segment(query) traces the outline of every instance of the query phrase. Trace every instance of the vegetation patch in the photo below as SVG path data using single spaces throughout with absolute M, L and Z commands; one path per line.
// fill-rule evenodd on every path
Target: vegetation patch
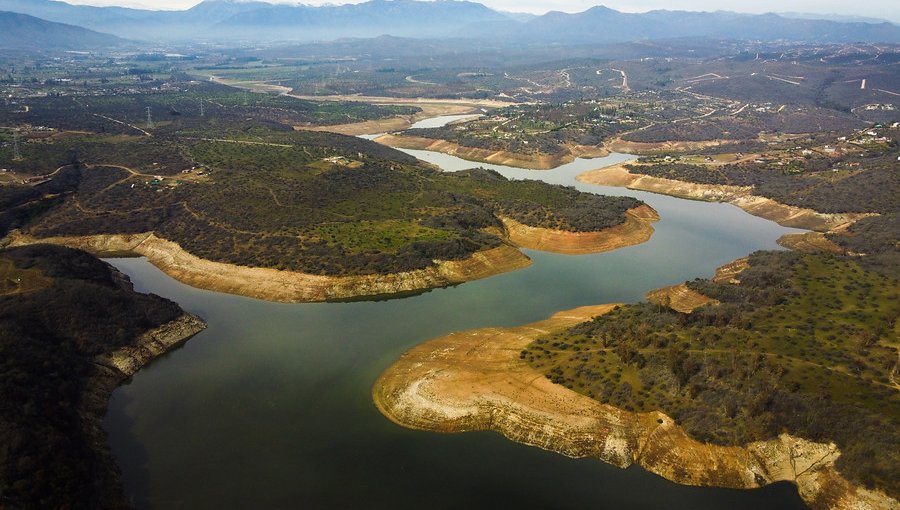
M 521 352 L 521 357 L 555 382 L 596 399 L 630 411 L 662 410 L 698 439 L 728 446 L 771 438 L 783 431 L 818 441 L 835 441 L 843 453 L 836 466 L 849 478 L 868 487 L 879 487 L 895 498 L 899 491 L 900 439 L 895 425 L 900 419 L 900 387 L 895 379 L 898 360 L 897 318 L 900 313 L 897 280 L 868 271 L 852 260 L 834 255 L 809 255 L 787 252 L 759 252 L 752 255 L 737 284 L 696 280 L 687 284 L 692 290 L 720 301 L 720 305 L 704 307 L 687 314 L 649 303 L 629 305 L 561 333 L 538 339 Z

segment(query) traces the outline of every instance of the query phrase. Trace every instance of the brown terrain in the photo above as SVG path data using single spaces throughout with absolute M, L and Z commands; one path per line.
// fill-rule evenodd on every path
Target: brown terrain
M 796 483 L 801 497 L 814 509 L 897 508 L 897 502 L 882 493 L 853 486 L 836 471 L 834 463 L 841 453 L 834 444 L 817 443 L 787 435 L 738 447 L 726 447 L 701 443 L 689 437 L 671 418 L 660 412 L 632 413 L 599 402 L 554 383 L 518 357 L 521 350 L 538 337 L 562 330 L 614 309 L 615 305 L 607 304 L 560 312 L 546 320 L 514 328 L 489 328 L 455 333 L 426 342 L 408 351 L 379 377 L 373 388 L 374 403 L 385 416 L 403 427 L 437 432 L 496 431 L 515 441 L 574 457 L 593 457 L 623 468 L 635 464 L 677 483 L 705 486 L 753 488 L 784 480 Z
M 518 222 L 510 218 L 502 218 L 508 240 L 515 245 L 523 248 L 572 255 L 604 252 L 645 242 L 650 239 L 654 231 L 652 223 L 660 220 L 658 213 L 645 204 L 626 211 L 626 221 L 614 227 L 597 232 L 573 232 L 532 227 Z
M 684 283 L 647 292 L 646 297 L 648 302 L 669 308 L 682 313 L 689 313 L 698 308 L 708 305 L 716 305 L 720 303 L 717 300 L 710 298 L 691 289 Z
M 777 240 L 778 244 L 786 248 L 797 251 L 818 252 L 844 253 L 843 249 L 828 239 L 824 233 L 820 232 L 808 232 L 796 234 L 786 234 Z
M 821 213 L 814 210 L 782 204 L 771 199 L 751 194 L 751 188 L 742 186 L 698 184 L 632 173 L 622 163 L 608 167 L 587 172 L 578 176 L 577 180 L 587 183 L 612 186 L 617 186 L 697 200 L 727 202 L 737 206 L 751 214 L 774 221 L 783 226 L 806 229 L 824 232 L 840 229 L 870 214 L 860 213 L 843 213 L 837 214 Z
M 395 148 L 435 151 L 473 161 L 538 170 L 546 170 L 555 168 L 563 164 L 569 163 L 580 157 L 602 157 L 610 154 L 607 150 L 599 147 L 578 145 L 566 145 L 564 153 L 555 155 L 547 154 L 529 154 L 468 147 L 444 140 L 412 136 L 392 134 L 386 134 L 375 139 L 376 142 Z

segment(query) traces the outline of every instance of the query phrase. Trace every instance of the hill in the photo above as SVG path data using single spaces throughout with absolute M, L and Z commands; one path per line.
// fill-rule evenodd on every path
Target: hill
M 123 41 L 117 37 L 93 31 L 72 25 L 47 21 L 29 15 L 10 12 L 0 12 L 0 48 L 7 49 L 64 49 L 68 50 L 87 49 L 115 46 Z
M 129 506 L 120 493 L 117 470 L 109 453 L 101 423 L 110 391 L 145 362 L 204 328 L 199 319 L 185 314 L 177 304 L 158 296 L 136 293 L 127 278 L 112 267 L 84 252 L 50 245 L 35 246 L 0 249 L 0 375 L 0 494 L 2 508 L 121 508 Z

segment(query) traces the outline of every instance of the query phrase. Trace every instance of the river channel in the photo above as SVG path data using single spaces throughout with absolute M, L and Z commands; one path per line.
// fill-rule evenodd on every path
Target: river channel
M 400 299 L 343 303 L 279 304 L 191 288 L 170 278 L 141 258 L 108 260 L 131 277 L 137 290 L 166 296 L 206 320 L 210 327 L 179 348 L 139 371 L 130 382 L 114 391 L 105 422 L 114 456 L 122 469 L 126 493 L 138 508 L 169 509 L 241 508 L 430 509 L 498 508 L 699 510 L 704 509 L 805 509 L 793 485 L 783 483 L 748 491 L 679 486 L 635 467 L 622 470 L 592 459 L 575 460 L 508 441 L 497 433 L 438 434 L 407 430 L 387 421 L 373 406 L 369 392 L 376 377 L 406 350 L 429 339 L 455 331 L 488 326 L 514 326 L 545 318 L 557 311 L 590 304 L 639 301 L 648 290 L 712 274 L 717 267 L 759 249 L 779 249 L 775 242 L 784 233 L 799 232 L 747 214 L 733 205 L 708 203 L 575 182 L 577 174 L 634 157 L 621 154 L 576 162 L 543 171 L 474 163 L 438 153 L 411 150 L 404 151 L 449 171 L 480 166 L 495 169 L 510 178 L 539 179 L 597 193 L 634 196 L 654 207 L 662 217 L 650 242 L 598 255 L 566 256 L 525 250 L 535 263 L 527 269 Z M 429 127 L 444 119 L 429 119 Z

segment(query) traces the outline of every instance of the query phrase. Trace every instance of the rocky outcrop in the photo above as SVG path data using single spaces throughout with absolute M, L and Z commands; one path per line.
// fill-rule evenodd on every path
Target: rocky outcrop
M 118 468 L 110 452 L 106 433 L 102 425 L 109 399 L 114 389 L 155 358 L 170 351 L 201 331 L 206 328 L 206 323 L 191 314 L 184 314 L 178 318 L 143 334 L 132 343 L 108 354 L 97 356 L 95 360 L 95 372 L 85 383 L 79 407 L 82 430 L 101 463 L 96 472 L 96 485 L 107 489 L 109 501 L 120 500 L 121 492 Z M 128 507 L 127 501 L 121 500 L 114 506 Z
M 624 222 L 616 226 L 596 232 L 574 232 L 527 226 L 507 217 L 501 218 L 505 228 L 505 235 L 510 242 L 519 247 L 564 254 L 580 254 L 599 253 L 642 243 L 648 241 L 654 232 L 652 223 L 659 221 L 659 213 L 645 204 L 626 211 Z
M 539 153 L 533 154 L 469 147 L 445 140 L 405 135 L 388 134 L 378 137 L 374 141 L 395 148 L 435 151 L 473 161 L 530 169 L 541 170 L 553 169 L 563 164 L 569 163 L 580 157 L 602 157 L 610 154 L 607 150 L 601 147 L 570 144 L 562 145 L 563 150 L 558 154 L 549 154 Z
M 811 209 L 797 207 L 779 203 L 769 198 L 752 195 L 752 187 L 698 184 L 633 173 L 620 164 L 580 174 L 576 179 L 582 182 L 602 185 L 617 186 L 697 200 L 723 202 L 730 203 L 754 215 L 777 222 L 782 226 L 807 229 L 823 232 L 839 229 L 864 217 L 872 215 L 865 213 L 821 213 Z
M 602 305 L 561 312 L 546 320 L 515 328 L 489 328 L 451 334 L 412 348 L 382 374 L 373 386 L 373 401 L 387 418 L 405 427 L 439 432 L 496 431 L 515 441 L 574 457 L 594 457 L 620 467 L 637 464 L 674 482 L 693 485 L 738 488 L 752 488 L 783 480 L 797 484 L 801 497 L 814 508 L 843 509 L 878 509 L 897 508 L 897 502 L 884 494 L 853 486 L 836 471 L 833 464 L 840 454 L 835 445 L 816 443 L 785 434 L 775 438 L 738 447 L 726 447 L 702 443 L 691 438 L 671 418 L 660 412 L 632 413 L 604 404 L 556 384 L 518 358 L 520 351 L 538 337 L 572 326 L 613 309 L 616 305 Z

